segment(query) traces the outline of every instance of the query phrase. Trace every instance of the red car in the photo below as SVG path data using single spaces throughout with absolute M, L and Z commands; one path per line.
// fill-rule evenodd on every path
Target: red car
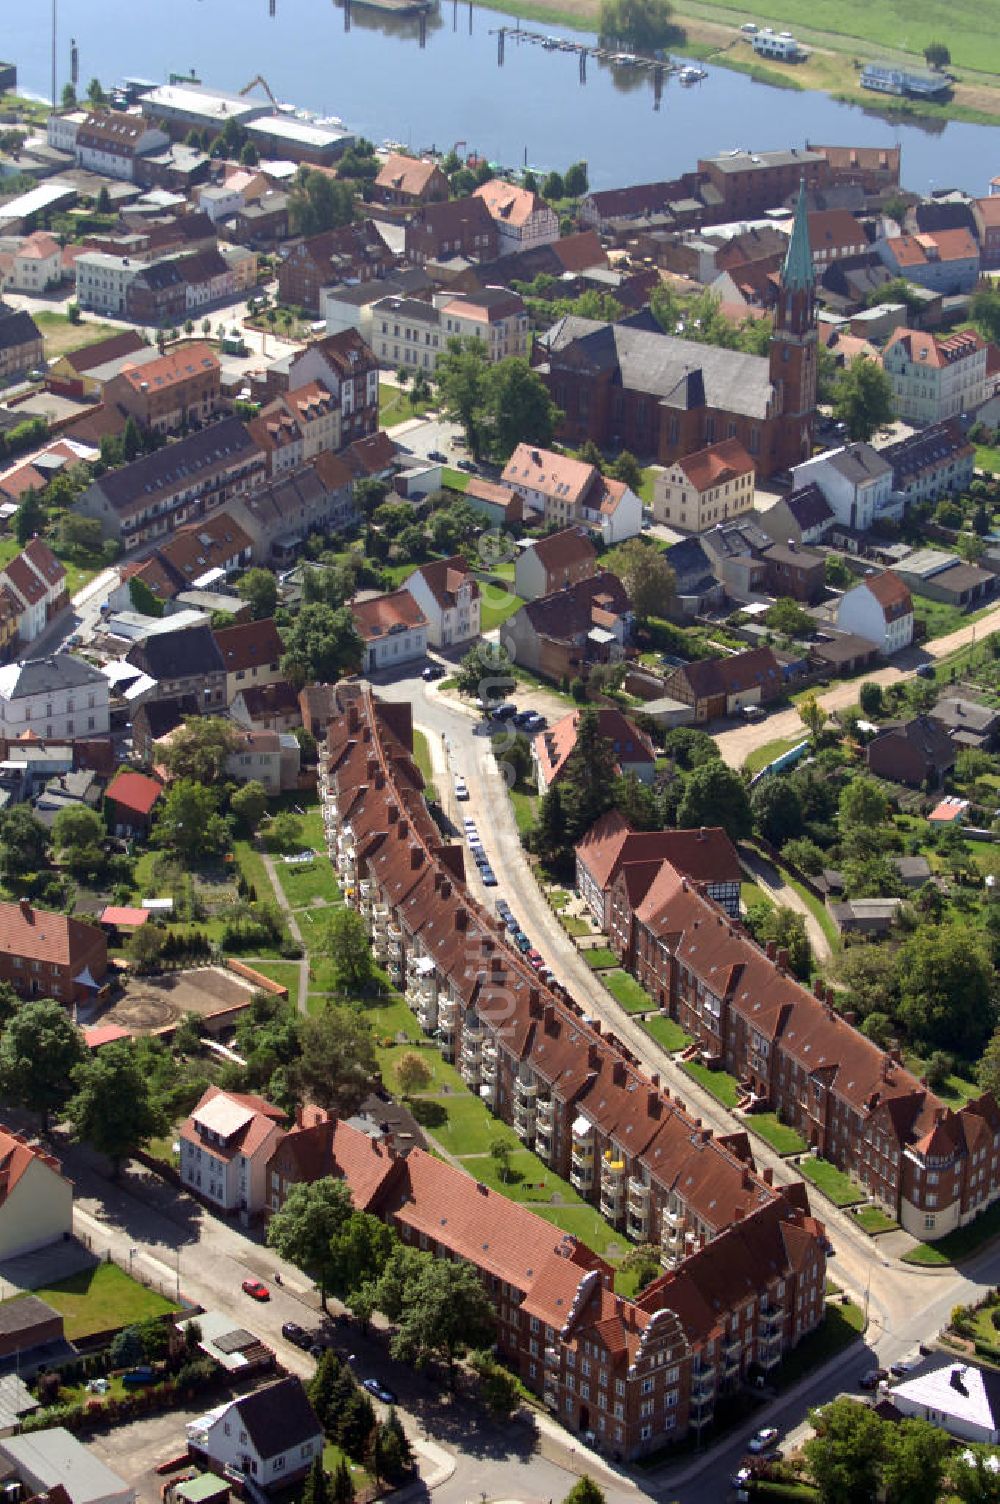
M 249 1279 L 242 1282 L 242 1291 L 254 1299 L 261 1302 L 268 1301 L 270 1297 L 270 1293 L 268 1288 L 262 1281 Z
M 537 950 L 532 948 L 528 950 L 526 954 L 528 960 L 534 969 L 538 970 L 544 964 L 544 960 L 542 956 Z

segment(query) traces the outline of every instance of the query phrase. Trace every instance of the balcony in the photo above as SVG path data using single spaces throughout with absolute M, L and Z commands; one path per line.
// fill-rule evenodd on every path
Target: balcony
M 495 1039 L 491 1037 L 483 1038 L 481 1054 L 484 1065 L 488 1065 L 493 1068 L 496 1067 L 498 1056 L 498 1048 Z
M 779 1333 L 783 1330 L 785 1318 L 784 1308 L 761 1308 L 759 1314 L 761 1332 L 766 1337 Z
M 550 1131 L 553 1125 L 555 1104 L 551 1098 L 539 1098 L 536 1103 L 537 1119 L 539 1130 L 544 1125 L 546 1131 Z
M 478 1093 L 481 1080 L 481 1069 L 478 1061 L 468 1060 L 463 1052 L 459 1064 L 459 1070 L 463 1080 L 469 1087 Z
M 458 1006 L 454 999 L 450 997 L 443 997 L 438 1000 L 439 1027 L 453 1032 L 456 1025 Z
M 553 1156 L 553 1145 L 552 1128 L 548 1125 L 543 1126 L 540 1120 L 536 1116 L 534 1150 L 538 1157 L 550 1164 Z
M 544 1354 L 545 1364 L 548 1366 L 560 1366 L 561 1360 L 560 1349 L 550 1345 L 545 1348 Z
M 574 1155 L 572 1162 L 570 1178 L 572 1185 L 581 1192 L 589 1192 L 593 1184 L 593 1164 L 580 1165 Z
M 537 1097 L 538 1089 L 537 1082 L 517 1079 L 514 1084 L 515 1093 L 518 1098 L 526 1102 L 530 1101 L 534 1102 Z

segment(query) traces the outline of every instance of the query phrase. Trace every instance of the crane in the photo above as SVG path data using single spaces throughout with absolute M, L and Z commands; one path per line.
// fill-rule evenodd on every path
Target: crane
M 258 74 L 244 87 L 239 92 L 241 97 L 250 93 L 251 90 L 259 86 L 263 89 L 273 107 L 278 109 L 278 102 L 269 85 L 266 80 L 262 75 Z

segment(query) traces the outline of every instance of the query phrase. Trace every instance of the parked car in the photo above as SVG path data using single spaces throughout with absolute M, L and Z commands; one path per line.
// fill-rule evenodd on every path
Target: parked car
M 447 670 L 441 665 L 435 664 L 430 664 L 423 669 L 422 674 L 422 679 L 429 682 L 443 678 Z
M 281 1333 L 284 1338 L 298 1347 L 304 1350 L 309 1347 L 312 1339 L 302 1326 L 295 1322 L 284 1322 L 281 1328 Z
M 888 1372 L 883 1368 L 877 1367 L 863 1372 L 858 1381 L 858 1387 L 864 1390 L 875 1390 L 879 1384 L 888 1378 Z
M 545 716 L 536 712 L 531 712 L 528 719 L 524 724 L 524 729 L 533 733 L 541 731 L 546 727 L 547 721 Z
M 484 886 L 489 887 L 493 887 L 497 886 L 497 879 L 492 869 L 489 865 L 484 865 L 481 869 L 481 876 Z
M 518 930 L 514 936 L 515 943 L 520 951 L 524 953 L 531 949 L 531 943 L 529 937 L 522 931 Z
M 270 1300 L 270 1291 L 266 1284 L 259 1280 L 255 1280 L 247 1279 L 242 1282 L 242 1290 L 254 1300 L 262 1302 Z
M 778 1436 L 778 1430 L 773 1427 L 764 1427 L 756 1432 L 749 1442 L 747 1450 L 752 1454 L 758 1455 L 768 1451 Z
M 373 1377 L 369 1377 L 362 1380 L 362 1387 L 384 1404 L 391 1405 L 397 1403 L 397 1397 L 393 1391 Z
M 492 718 L 496 720 L 513 720 L 517 714 L 517 709 L 516 705 L 508 703 L 502 703 L 492 708 L 491 713 Z
M 439 450 L 430 450 L 427 457 L 429 460 L 442 463 L 447 463 L 447 455 Z
M 474 474 L 478 472 L 478 466 L 471 460 L 467 458 L 462 458 L 456 461 L 456 468 L 463 471 Z
M 730 1479 L 731 1486 L 736 1489 L 742 1488 L 753 1476 L 750 1468 L 744 1466 L 739 1469 Z
M 513 724 L 519 728 L 527 726 L 529 722 L 533 719 L 535 712 L 531 710 L 523 710 L 517 712 L 512 718 Z
M 525 956 L 534 969 L 539 970 L 545 962 L 540 952 L 533 948 L 529 948 Z
M 469 798 L 469 793 L 467 785 L 464 779 L 461 775 L 455 775 L 454 784 L 455 796 L 458 801 L 467 801 Z
M 495 901 L 495 909 L 498 915 L 505 920 L 511 916 L 511 912 L 510 907 L 506 900 L 501 898 Z
M 520 927 L 519 922 L 512 913 L 508 913 L 505 919 L 505 927 L 513 936 L 520 932 Z

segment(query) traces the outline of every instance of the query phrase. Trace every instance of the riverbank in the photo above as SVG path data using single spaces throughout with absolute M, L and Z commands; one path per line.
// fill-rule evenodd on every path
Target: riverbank
M 678 54 L 744 74 L 769 86 L 791 90 L 820 92 L 884 118 L 912 124 L 954 121 L 986 125 L 1000 124 L 1000 55 L 997 75 L 960 66 L 950 69 L 956 76 L 952 99 L 943 103 L 920 102 L 873 93 L 859 87 L 860 66 L 866 61 L 887 59 L 922 71 L 926 66 L 922 53 L 903 52 L 889 40 L 878 40 L 883 28 L 889 36 L 890 26 L 869 28 L 873 34 L 855 37 L 796 24 L 795 36 L 811 51 L 806 62 L 784 65 L 762 62 L 738 28 L 751 10 L 757 20 L 790 26 L 789 11 L 799 10 L 799 0 L 772 0 L 737 11 L 701 0 L 680 0 L 674 18 L 686 35 L 685 43 L 670 48 Z M 577 30 L 597 31 L 601 0 L 511 0 L 505 10 L 519 18 Z M 982 46 L 980 61 L 998 51 L 995 37 L 984 32 L 974 39 L 963 30 L 963 48 Z M 871 12 L 886 20 L 892 16 L 889 0 L 872 0 Z M 955 50 L 950 25 L 939 28 Z

